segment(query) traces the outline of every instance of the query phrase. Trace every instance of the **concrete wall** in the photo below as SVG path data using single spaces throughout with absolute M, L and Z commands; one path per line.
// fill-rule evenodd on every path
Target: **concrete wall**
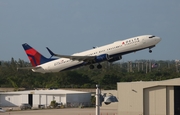
M 9 107 L 16 106 L 20 106 L 22 102 L 23 103 L 27 103 L 28 102 L 27 97 L 27 95 L 13 95 L 7 94 L 9 95 L 0 95 L 0 102 L 1 106 Z
M 67 106 L 78 107 L 80 105 L 88 106 L 91 102 L 91 94 L 89 93 L 83 93 L 79 94 L 67 94 L 66 97 L 67 104 L 71 104 L 69 105 Z
M 91 94 L 89 93 L 79 93 L 75 94 L 71 93 L 73 94 L 32 94 L 33 98 L 32 96 L 32 101 L 33 107 L 38 107 L 38 105 L 45 105 L 46 107 L 50 105 L 51 103 L 51 101 L 55 100 L 57 102 L 62 102 L 63 104 L 67 104 L 67 102 L 74 104 L 78 104 L 79 107 L 79 104 L 87 105 L 90 104 L 91 100 Z M 19 106 L 23 103 L 29 103 L 28 94 L 7 94 L 3 93 L 5 94 L 0 94 L 0 106 L 7 106 L 11 107 L 15 106 Z
M 166 97 L 167 101 L 166 99 L 166 104 L 167 106 L 166 107 L 167 111 L 167 115 L 174 115 L 174 87 L 172 86 L 168 86 L 167 89 L 167 96 L 166 94 L 167 98 Z
M 119 100 L 118 105 L 118 115 L 143 115 L 143 90 L 139 84 L 137 83 L 136 83 L 132 85 L 128 83 L 120 83 L 122 84 L 118 84 L 118 102 Z
M 62 102 L 64 105 L 66 102 L 66 95 L 62 94 L 35 94 L 37 95 L 33 95 L 33 107 L 38 107 L 38 105 L 41 105 L 39 104 L 43 105 L 47 106 L 46 107 L 50 105 L 51 103 L 51 101 L 55 100 L 57 102 Z
M 144 115 L 166 115 L 166 87 L 164 86 L 160 86 L 158 87 L 148 88 L 144 90 Z

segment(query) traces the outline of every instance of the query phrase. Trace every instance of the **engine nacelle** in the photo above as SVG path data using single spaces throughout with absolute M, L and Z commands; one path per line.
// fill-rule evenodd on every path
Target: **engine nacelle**
M 120 55 L 116 56 L 114 56 L 109 59 L 108 61 L 111 62 L 117 61 L 122 59 L 122 56 Z
M 109 58 L 108 54 L 101 54 L 103 55 L 96 56 L 95 59 L 96 62 L 100 62 L 108 60 Z

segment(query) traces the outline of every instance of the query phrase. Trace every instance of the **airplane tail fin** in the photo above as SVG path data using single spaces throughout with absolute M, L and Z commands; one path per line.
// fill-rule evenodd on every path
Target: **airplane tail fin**
M 26 43 L 22 44 L 22 45 L 31 63 L 33 67 L 43 64 L 50 61 L 54 60 L 55 59 L 47 58 L 45 57 L 36 50 Z

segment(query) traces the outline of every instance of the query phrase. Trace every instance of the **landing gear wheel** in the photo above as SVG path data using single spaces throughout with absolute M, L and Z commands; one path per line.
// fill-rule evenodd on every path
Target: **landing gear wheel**
M 89 67 L 90 69 L 94 69 L 94 65 L 90 65 Z
M 152 50 L 149 50 L 149 53 L 152 53 Z
M 99 69 L 103 68 L 102 67 L 102 65 L 98 64 L 97 67 Z

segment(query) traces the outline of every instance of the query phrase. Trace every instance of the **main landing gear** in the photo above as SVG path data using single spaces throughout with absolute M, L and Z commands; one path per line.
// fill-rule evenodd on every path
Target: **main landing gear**
M 94 65 L 90 65 L 89 67 L 90 69 L 94 69 Z
M 101 69 L 102 67 L 101 63 L 100 65 L 99 63 L 97 66 L 97 69 Z M 94 69 L 94 65 L 90 65 L 89 67 L 90 69 Z
M 97 66 L 98 69 L 101 69 L 102 67 L 101 63 L 100 65 L 99 63 Z

